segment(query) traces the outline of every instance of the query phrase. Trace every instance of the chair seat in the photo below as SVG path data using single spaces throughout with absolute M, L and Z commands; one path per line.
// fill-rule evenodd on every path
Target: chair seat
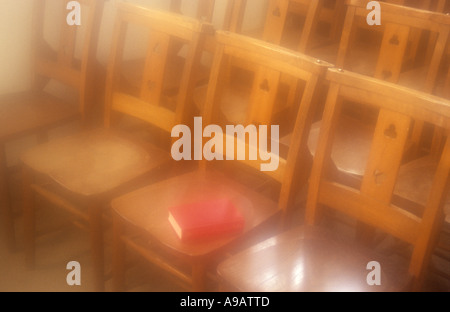
M 112 207 L 115 212 L 131 225 L 146 232 L 151 240 L 157 241 L 170 251 L 184 257 L 194 258 L 207 256 L 230 244 L 238 235 L 229 235 L 212 238 L 206 238 L 199 241 L 184 242 L 179 239 L 168 220 L 170 207 L 179 205 L 220 198 L 229 198 L 241 212 L 245 219 L 244 233 L 248 233 L 255 227 L 275 216 L 279 211 L 276 203 L 248 188 L 238 184 L 217 171 L 195 171 L 156 183 L 118 198 L 112 201 Z
M 24 92 L 0 97 L 0 140 L 2 141 L 20 136 L 53 126 L 74 119 L 80 115 L 77 105 L 67 103 L 44 92 Z
M 169 159 L 169 154 L 155 147 L 144 148 L 119 134 L 100 129 L 85 132 L 68 137 L 52 141 L 34 148 L 25 153 L 22 157 L 24 164 L 35 171 L 50 177 L 57 183 L 73 193 L 84 196 L 89 196 L 101 194 L 111 191 L 120 186 L 159 166 Z
M 433 175 L 436 171 L 437 163 L 435 159 L 431 157 L 424 157 L 408 163 L 400 168 L 398 182 L 395 189 L 395 194 L 401 197 L 424 206 L 427 202 L 432 187 Z M 447 195 L 444 206 L 444 211 L 446 218 L 446 222 L 450 224 L 450 194 Z
M 359 176 L 363 176 L 366 166 L 366 161 L 370 152 L 370 146 L 373 135 L 373 129 L 359 121 L 353 118 L 345 116 L 345 122 L 339 122 L 339 128 L 336 130 L 332 156 L 334 163 L 339 170 L 347 173 Z M 319 138 L 321 122 L 317 122 L 312 125 L 308 142 L 308 146 L 311 153 L 314 157 L 315 154 Z
M 218 266 L 218 273 L 225 291 L 262 292 L 362 292 L 403 290 L 410 284 L 410 277 L 406 270 L 395 265 L 393 260 L 374 252 L 360 249 L 336 239 L 332 235 L 319 228 L 311 227 L 299 227 L 269 239 L 226 260 Z M 366 268 L 371 261 L 378 261 L 381 266 L 381 286 L 368 286 L 367 277 L 371 271 Z M 227 289 L 232 285 L 234 289 Z

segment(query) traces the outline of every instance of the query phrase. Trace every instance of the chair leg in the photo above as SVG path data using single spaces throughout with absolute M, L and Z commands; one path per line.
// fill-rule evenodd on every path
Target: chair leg
M 7 246 L 9 250 L 14 251 L 16 244 L 15 232 L 14 225 L 14 219 L 8 190 L 7 175 L 7 171 L 6 158 L 4 144 L 0 144 L 0 208 L 0 219 L 2 223 L 1 226 L 4 231 L 4 236 Z
M 33 191 L 31 187 L 32 184 L 33 174 L 30 169 L 25 166 L 22 168 L 23 206 L 24 230 L 25 255 L 27 266 L 31 269 L 35 267 L 35 207 L 34 196 Z
M 90 239 L 92 258 L 93 265 L 94 271 L 94 286 L 96 291 L 103 292 L 105 287 L 104 282 L 104 261 L 103 238 L 102 213 L 99 205 L 96 205 L 89 207 L 90 229 Z
M 122 239 L 123 232 L 124 226 L 120 219 L 120 217 L 114 214 L 113 219 L 113 273 L 113 291 L 117 292 L 121 292 L 125 291 L 125 245 Z
M 206 290 L 206 268 L 205 264 L 201 261 L 192 264 L 192 270 L 193 290 L 195 292 L 205 292 Z

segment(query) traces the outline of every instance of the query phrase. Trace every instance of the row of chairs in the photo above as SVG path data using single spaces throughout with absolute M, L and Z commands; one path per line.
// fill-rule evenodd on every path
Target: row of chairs
M 448 4 L 445 0 L 440 2 L 388 1 L 382 4 L 383 23 L 381 27 L 368 27 L 366 21 L 367 14 L 366 1 L 350 1 L 346 3 L 339 1 L 273 1 L 269 3 L 265 27 L 257 37 L 269 42 L 282 45 L 332 63 L 341 68 L 410 87 L 448 98 L 450 70 L 448 64 L 448 27 L 448 18 L 439 13 L 389 4 L 391 3 L 414 6 L 418 8 L 443 12 L 448 9 Z M 417 153 L 427 150 L 437 150 L 440 145 L 442 135 L 438 130 L 432 143 L 424 142 L 427 134 L 422 123 L 416 123 L 411 143 L 411 150 Z M 291 26 L 299 23 L 293 22 L 298 15 L 303 16 L 303 27 Z M 245 10 L 245 2 L 238 7 Z M 327 26 L 318 27 L 326 21 Z M 328 30 L 323 37 L 323 28 Z M 358 111 L 354 114 L 360 115 L 364 112 Z M 233 110 L 229 106 L 223 110 Z M 236 28 L 234 30 L 242 32 L 242 29 Z M 242 12 L 237 16 L 244 16 Z
M 261 234 L 268 236 L 261 228 L 270 220 L 282 216 L 287 220 L 291 215 L 294 197 L 310 179 L 306 221 L 310 225 L 317 223 L 316 210 L 320 205 L 337 206 L 339 210 L 351 209 L 350 214 L 375 227 L 382 223 L 382 229 L 414 246 L 414 254 L 409 273 L 416 277 L 415 286 L 420 285 L 436 236 L 448 172 L 448 142 L 444 151 L 433 159 L 440 165 L 431 189 L 431 201 L 418 201 L 424 206 L 416 214 L 399 212 L 397 206 L 391 207 L 391 200 L 400 187 L 395 188 L 397 173 L 405 171 L 406 182 L 410 179 L 402 164 L 403 152 L 411 119 L 428 122 L 441 128 L 448 133 L 448 104 L 446 100 L 342 70 L 331 69 L 331 64 L 261 41 L 225 32 L 215 32 L 209 24 L 193 19 L 140 8 L 127 4 L 119 4 L 106 85 L 105 130 L 94 130 L 39 146 L 24 154 L 24 209 L 28 261 L 31 265 L 34 260 L 34 196 L 43 197 L 72 213 L 90 229 L 92 250 L 96 275 L 96 290 L 104 289 L 103 217 L 111 212 L 108 206 L 112 199 L 151 181 L 155 183 L 112 201 L 114 226 L 114 277 L 116 289 L 124 289 L 124 246 L 139 252 L 147 259 L 178 277 L 196 290 L 205 290 L 207 273 L 228 250 L 243 241 L 239 237 L 190 245 L 179 243 L 167 220 L 167 207 L 176 203 L 199 200 L 207 196 L 230 196 L 244 212 L 247 218 L 246 236 Z M 268 176 L 278 187 L 274 200 L 267 200 L 255 187 L 258 183 L 245 186 L 233 180 L 242 168 L 231 170 L 228 166 L 243 165 L 237 163 L 223 164 L 227 170 L 219 172 L 201 164 L 199 169 L 182 175 L 166 149 L 170 142 L 170 132 L 176 124 L 188 124 L 196 114 L 204 115 L 204 123 L 225 123 L 222 113 L 231 102 L 245 103 L 251 103 L 243 107 L 246 124 L 266 124 L 273 121 L 279 106 L 289 98 L 294 103 L 286 115 L 297 117 L 281 123 L 281 133 L 288 133 L 287 153 L 281 156 L 279 169 Z M 294 238 L 273 239 L 222 264 L 219 271 L 226 285 L 237 289 L 253 291 L 257 285 L 277 285 L 276 290 L 299 290 L 298 285 L 308 279 L 299 277 L 301 249 L 281 251 L 276 248 L 299 247 L 296 242 L 310 237 L 309 232 L 294 230 Z M 348 185 L 342 190 L 328 180 L 336 177 L 330 162 L 331 137 L 328 131 L 336 128 L 337 115 L 341 110 L 342 98 L 355 102 L 362 101 L 381 110 L 376 126 L 374 143 L 369 145 L 369 160 L 361 176 L 362 185 L 360 191 L 350 190 Z M 136 25 L 151 34 L 138 83 L 130 84 L 123 73 L 129 25 Z M 310 129 L 318 110 L 321 115 L 320 94 L 329 89 L 312 174 L 306 169 L 311 161 L 307 146 Z M 214 57 L 205 95 L 196 100 L 196 94 L 202 81 L 202 55 L 210 42 L 214 43 Z M 36 62 L 37 68 L 44 68 L 42 75 L 62 72 L 68 76 L 78 64 L 66 56 L 68 49 L 67 42 L 59 54 L 50 53 L 56 62 L 66 59 L 72 70 L 57 70 L 48 62 Z M 125 121 L 115 115 L 129 115 L 139 138 L 109 129 L 116 124 L 123 129 Z M 253 284 L 251 272 L 260 273 L 261 264 L 269 266 L 264 272 L 274 273 L 275 267 L 283 270 Z M 179 59 L 179 50 L 183 52 L 176 82 L 167 76 L 174 59 Z M 293 266 L 271 262 L 262 264 L 253 259 L 289 259 L 278 255 L 293 255 Z M 155 144 L 148 144 L 142 130 L 153 129 L 162 139 Z M 89 16 L 93 30 L 101 10 L 101 2 L 96 2 Z M 191 275 L 168 264 L 174 256 L 191 270 Z M 84 79 L 93 76 L 83 73 L 81 81 L 72 85 L 85 88 L 91 83 Z M 40 130 L 53 122 L 47 122 L 27 130 Z M 405 9 L 419 18 L 425 12 Z M 88 48 L 97 39 L 93 36 L 86 39 Z M 260 161 L 242 163 L 251 167 L 259 166 Z M 42 175 L 52 182 L 47 184 L 39 184 Z M 144 126 L 135 127 L 136 118 L 144 122 Z M 339 277 L 353 276 L 347 267 L 340 272 L 350 273 Z M 436 15 L 438 22 L 446 21 L 442 15 Z M 95 49 L 83 50 L 91 57 Z M 367 280 L 360 275 L 356 277 L 361 283 Z M 265 109 L 261 103 L 271 105 L 273 109 Z M 167 170 L 175 177 L 167 180 Z M 381 207 L 382 215 L 378 216 L 376 207 Z M 90 64 L 85 70 L 91 70 L 96 67 Z M 83 5 L 90 6 L 93 2 L 85 1 Z M 62 76 L 72 82 L 76 78 Z M 234 173 L 228 178 L 223 172 Z M 380 152 L 390 156 L 375 156 Z M 385 7 L 399 10 L 398 6 Z M 355 207 L 369 208 L 361 211 Z
M 267 221 L 279 209 L 285 218 L 289 218 L 293 195 L 306 183 L 304 171 L 297 172 L 298 164 L 307 164 L 307 160 L 298 156 L 300 151 L 304 151 L 314 110 L 313 104 L 315 88 L 321 88 L 313 82 L 291 72 L 279 58 L 293 64 L 314 65 L 322 69 L 331 65 L 310 58 L 308 64 L 298 59 L 289 61 L 287 55 L 280 56 L 270 53 L 277 48 L 269 45 L 266 51 L 259 41 L 246 42 L 245 38 L 228 34 L 216 33 L 216 53 L 210 79 L 207 88 L 206 102 L 202 107 L 205 120 L 223 122 L 214 104 L 225 110 L 229 104 L 226 98 L 230 93 L 249 100 L 244 108 L 245 123 L 273 120 L 272 110 L 267 111 L 261 101 L 276 107 L 278 77 L 285 75 L 296 80 L 303 80 L 304 86 L 301 99 L 296 98 L 299 104 L 297 121 L 292 129 L 281 129 L 294 133 L 284 164 L 274 178 L 280 183 L 280 195 L 270 206 L 267 199 L 261 200 L 252 190 L 228 181 L 226 177 L 215 172 L 199 170 L 148 186 L 114 200 L 112 204 L 115 221 L 115 233 L 114 272 L 116 289 L 123 290 L 124 280 L 125 246 L 141 254 L 152 263 L 170 272 L 197 290 L 205 290 L 207 272 L 236 241 L 235 237 L 230 240 L 190 244 L 182 244 L 174 234 L 167 220 L 167 208 L 178 203 L 189 202 L 216 196 L 231 196 L 240 202 L 243 195 L 251 207 L 239 203 L 246 215 L 252 215 L 246 220 Z M 371 166 L 362 175 L 363 186 L 359 186 L 360 192 L 347 190 L 348 185 L 325 193 L 318 199 L 311 199 L 309 214 L 314 214 L 319 204 L 335 207 L 367 223 L 383 230 L 413 245 L 414 251 L 409 272 L 392 268 L 387 260 L 380 260 L 387 273 L 399 272 L 399 275 L 382 277 L 395 283 L 386 282 L 386 289 L 405 289 L 409 286 L 418 289 L 424 275 L 439 223 L 439 209 L 435 210 L 435 215 L 428 221 L 430 226 L 427 230 L 412 212 L 399 212 L 396 203 L 391 203 L 395 188 L 396 176 L 402 163 L 403 148 L 407 139 L 408 124 L 415 115 L 405 119 L 403 125 L 397 124 L 398 111 L 393 113 L 384 105 L 378 104 L 387 118 L 378 120 L 375 143 L 371 144 L 369 162 Z M 350 285 L 352 290 L 368 290 L 364 273 L 369 259 L 380 257 L 356 254 L 362 258 L 357 260 L 330 262 L 324 263 L 320 256 L 324 246 L 311 256 L 313 260 L 307 263 L 322 262 L 323 268 L 332 267 L 342 284 L 328 285 L 329 277 L 318 278 L 310 277 L 311 285 L 294 273 L 300 269 L 298 260 L 303 262 L 307 254 L 295 242 L 302 239 L 313 238 L 305 244 L 314 244 L 319 236 L 320 246 L 323 237 L 314 230 L 300 234 L 296 229 L 293 235 L 287 238 L 288 251 L 284 241 L 275 247 L 282 250 L 260 251 L 267 246 L 267 242 L 228 260 L 219 266 L 219 272 L 224 284 L 235 290 L 251 291 L 258 290 L 294 290 L 311 289 L 315 285 L 321 290 L 337 290 Z M 226 87 L 230 84 L 227 63 L 236 64 L 235 58 L 238 64 L 245 64 L 256 70 L 247 90 L 250 94 L 246 97 L 235 89 Z M 320 183 L 312 187 L 311 180 L 321 176 L 329 162 L 322 159 L 317 173 L 311 172 L 310 194 L 322 192 Z M 330 99 L 338 96 L 356 101 L 362 99 L 358 87 L 354 94 L 334 95 L 329 98 L 330 111 L 337 108 L 337 99 Z M 173 257 L 179 260 L 191 270 L 191 276 L 167 261 Z M 259 110 L 266 112 L 266 119 L 252 119 L 252 105 L 259 105 Z M 260 225 L 257 221 L 250 221 L 247 234 L 253 234 Z M 295 249 L 292 265 L 285 265 L 286 258 L 280 255 L 292 254 Z M 130 228 L 139 233 L 142 240 L 137 240 L 126 231 Z M 390 141 L 391 150 L 380 150 L 383 140 Z M 357 80 L 348 79 L 347 85 L 358 86 L 366 84 Z M 438 198 L 442 202 L 446 182 L 442 181 Z M 338 85 L 343 83 L 338 71 L 338 77 L 328 79 Z M 268 272 L 267 284 L 261 283 L 261 272 Z M 368 85 L 359 87 L 367 92 L 380 88 Z M 317 223 L 316 217 L 308 216 L 308 225 Z M 388 97 L 386 89 L 379 97 L 378 102 Z M 376 202 L 363 200 L 373 195 L 377 198 Z M 417 236 L 425 238 L 426 244 L 421 246 Z M 374 105 L 370 95 L 365 99 L 370 105 Z M 332 250 L 349 250 L 337 245 Z M 357 262 L 361 270 L 352 273 Z M 329 172 L 322 177 L 325 181 L 330 179 Z M 389 168 L 390 172 L 382 172 L 379 168 Z M 348 283 L 351 277 L 360 283 Z M 150 201 L 156 203 L 150 208 L 146 207 Z M 424 231 L 413 238 L 419 228 Z M 386 156 L 395 153 L 395 157 L 380 156 L 379 152 Z M 397 130 L 401 128 L 404 134 L 399 136 Z M 366 212 L 363 207 L 374 205 Z M 342 199 L 353 197 L 355 202 Z M 313 271 L 317 273 L 317 268 L 306 268 Z M 398 88 L 392 85 L 388 90 Z M 328 142 L 323 138 L 318 142 Z M 231 82 L 237 79 L 232 75 Z M 385 199 L 379 196 L 384 192 Z M 281 259 L 282 263 L 272 260 Z M 268 262 L 260 263 L 265 258 Z M 405 224 L 404 228 L 398 224 Z
M 270 1 L 267 12 L 266 25 L 258 37 L 270 42 L 282 45 L 332 63 L 341 68 L 448 98 L 450 94 L 449 38 L 448 16 L 441 13 L 450 11 L 450 3 L 444 0 L 438 1 L 383 1 L 382 6 L 382 27 L 367 26 L 367 1 L 275 1 Z M 340 171 L 360 179 L 366 166 L 365 157 L 369 152 L 369 144 L 362 144 L 356 149 L 349 147 L 349 138 L 367 143 L 371 139 L 377 114 L 370 109 L 358 110 L 347 104 L 352 117 L 344 127 L 338 130 L 338 143 L 333 154 L 333 159 Z M 416 121 L 409 143 L 408 152 L 410 158 L 439 153 L 443 145 L 443 134 L 441 129 L 434 129 L 428 124 Z M 314 153 L 319 136 L 320 122 L 314 124 L 309 144 L 310 150 Z M 411 186 L 409 191 L 405 190 L 404 195 L 411 199 L 415 197 L 415 188 Z M 288 144 L 291 135 L 287 135 L 281 142 Z M 369 120 L 371 127 L 366 126 Z M 432 166 L 431 160 L 428 166 Z M 420 168 L 426 165 L 422 163 Z

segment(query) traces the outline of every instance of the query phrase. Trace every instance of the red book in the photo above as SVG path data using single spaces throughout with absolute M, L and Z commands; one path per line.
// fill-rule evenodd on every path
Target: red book
M 244 229 L 245 219 L 239 211 L 230 200 L 223 199 L 212 200 L 176 206 L 169 209 L 169 221 L 180 239 L 183 241 L 189 241 L 210 238 L 228 234 L 236 234 L 240 232 Z

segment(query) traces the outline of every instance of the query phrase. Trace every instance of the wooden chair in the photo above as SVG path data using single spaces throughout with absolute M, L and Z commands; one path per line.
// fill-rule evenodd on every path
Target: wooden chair
M 118 7 L 111 54 L 109 59 L 105 100 L 105 127 L 88 131 L 41 145 L 25 153 L 22 158 L 24 166 L 24 212 L 27 262 L 33 267 L 35 260 L 35 212 L 34 197 L 39 196 L 74 216 L 74 221 L 89 230 L 94 272 L 95 290 L 104 290 L 103 210 L 111 198 L 131 189 L 142 179 L 147 183 L 169 169 L 165 165 L 171 161 L 170 153 L 149 140 L 148 134 L 140 135 L 128 132 L 123 126 L 112 129 L 112 118 L 116 115 L 125 115 L 142 121 L 149 128 L 166 130 L 167 143 L 170 143 L 170 132 L 175 125 L 184 122 L 185 114 L 189 114 L 190 96 L 192 88 L 192 73 L 198 64 L 201 44 L 205 33 L 212 31 L 211 26 L 192 19 L 174 14 L 146 9 L 121 2 Z M 121 79 L 121 70 L 130 36 L 136 40 L 136 33 L 130 32 L 139 28 L 143 32 L 138 32 L 148 44 L 144 74 L 139 94 L 128 93 Z M 171 40 L 183 40 L 187 50 L 186 64 L 178 69 L 181 77 L 180 91 L 175 98 L 169 98 L 162 93 Z M 36 182 L 35 176 L 43 176 L 50 182 L 44 185 Z
M 450 21 L 446 15 L 388 3 L 381 3 L 383 20 L 382 26 L 372 27 L 361 29 L 360 25 L 365 23 L 367 12 L 365 1 L 347 1 L 348 9 L 338 55 L 337 66 L 349 70 L 430 93 L 436 93 L 439 82 L 439 69 L 442 63 L 446 44 L 448 40 Z M 351 103 L 345 105 L 345 109 L 348 114 L 344 114 L 345 123 L 341 123 L 337 131 L 337 137 L 333 153 L 333 159 L 339 171 L 345 174 L 350 184 L 355 177 L 358 181 L 363 175 L 366 166 L 365 160 L 369 152 L 375 122 L 378 116 L 371 108 L 365 107 L 361 109 L 358 105 L 356 108 Z M 442 129 L 437 129 L 428 136 L 433 138 L 427 140 L 425 129 L 429 129 L 431 125 L 425 125 L 420 121 L 415 121 L 410 136 L 408 152 L 405 156 L 405 160 L 419 157 L 425 153 L 437 154 L 444 139 Z M 428 34 L 435 37 L 430 53 L 422 49 L 421 53 L 433 55 L 428 59 L 421 65 L 411 62 L 411 49 L 414 49 L 414 41 L 417 37 L 417 31 Z M 309 142 L 309 147 L 313 154 L 318 144 L 320 121 L 313 125 Z M 362 31 L 370 38 L 367 34 L 373 34 L 373 38 L 378 38 L 378 46 L 370 41 L 358 43 L 357 31 Z M 354 140 L 359 142 L 358 148 L 352 148 Z
M 19 93 L 1 95 L 0 100 L 0 114 L 1 118 L 0 127 L 0 195 L 1 199 L 0 209 L 1 227 L 10 248 L 15 249 L 15 238 L 14 219 L 10 204 L 8 191 L 6 155 L 5 144 L 10 141 L 29 135 L 38 134 L 38 140 L 42 142 L 46 140 L 48 130 L 69 122 L 78 120 L 85 120 L 93 103 L 93 88 L 102 86 L 94 84 L 96 72 L 96 59 L 97 41 L 103 5 L 103 1 L 81 1 L 83 11 L 82 20 L 84 41 L 77 40 L 76 34 L 80 31 L 80 27 L 68 25 L 64 17 L 57 26 L 61 31 L 59 45 L 54 49 L 44 40 L 44 11 L 49 1 L 36 1 L 33 13 L 33 39 L 32 50 L 34 54 L 33 59 L 33 80 L 31 90 Z M 46 87 L 48 83 L 55 81 L 61 83 L 75 91 L 69 94 L 73 95 L 62 98 L 52 93 Z M 68 1 L 62 1 L 60 9 L 65 15 L 67 11 L 66 6 Z M 74 54 L 76 45 L 82 48 L 79 57 Z
M 440 98 L 361 75 L 335 69 L 330 69 L 326 78 L 331 82 L 324 114 L 323 124 L 310 178 L 306 212 L 306 221 L 304 226 L 274 237 L 230 258 L 219 265 L 218 270 L 225 290 L 252 291 L 371 291 L 420 290 L 442 220 L 442 205 L 447 194 L 447 185 L 450 169 L 450 141 L 446 142 L 445 147 L 430 178 L 432 183 L 423 206 L 415 211 L 400 205 L 399 180 L 398 175 L 402 170 L 402 158 L 408 138 L 411 120 L 422 120 L 450 130 L 450 102 Z M 379 117 L 371 143 L 364 174 L 358 184 L 353 187 L 343 184 L 333 168 L 332 151 L 335 140 L 335 130 L 341 121 L 342 103 L 347 99 L 363 105 L 369 105 L 379 110 Z M 409 261 L 391 258 L 380 249 L 366 249 L 344 238 L 343 232 L 336 232 L 323 224 L 326 208 L 367 224 L 410 246 Z M 370 276 L 375 261 L 381 265 L 381 286 L 369 286 Z M 354 142 L 357 149 L 358 142 Z
M 327 66 L 307 57 L 255 39 L 228 32 L 216 31 L 217 48 L 202 119 L 204 126 L 219 120 L 220 102 L 228 95 L 222 91 L 229 80 L 228 64 L 234 56 L 267 68 L 265 74 L 253 77 L 252 87 L 247 90 L 248 101 L 257 103 L 264 98 L 274 101 L 278 85 L 272 83 L 272 77 L 285 73 L 293 76 L 305 84 L 298 115 L 294 130 L 297 139 L 292 144 L 287 156 L 279 156 L 279 168 L 274 171 L 261 172 L 263 179 L 270 179 L 280 188 L 279 195 L 274 200 L 255 191 L 251 186 L 236 181 L 243 168 L 252 168 L 259 172 L 261 164 L 266 163 L 258 156 L 256 160 L 231 161 L 218 167 L 200 162 L 198 170 L 148 186 L 112 201 L 114 224 L 114 260 L 113 270 L 115 290 L 125 290 L 125 250 L 130 249 L 142 256 L 149 262 L 172 275 L 185 287 L 198 291 L 207 290 L 207 273 L 212 265 L 226 253 L 244 242 L 244 238 L 253 237 L 257 238 L 265 233 L 260 231 L 283 214 L 289 214 L 292 209 L 292 200 L 300 186 L 306 182 L 307 153 L 300 153 L 306 149 L 304 145 L 311 114 L 315 105 L 313 100 L 317 85 Z M 220 197 L 230 198 L 245 217 L 245 228 L 243 233 L 191 242 L 184 242 L 179 239 L 168 220 L 168 210 L 171 206 L 187 203 L 213 199 Z M 239 141 L 235 145 L 246 149 L 246 155 L 260 148 L 248 142 Z M 226 155 L 225 149 L 216 145 L 216 155 Z M 248 125 L 251 129 L 253 121 L 251 109 L 248 109 Z M 271 152 L 274 158 L 276 153 L 272 146 Z
M 347 0 L 348 9 L 337 62 L 337 67 L 352 71 L 379 79 L 399 84 L 432 94 L 435 90 L 439 67 L 441 63 L 450 29 L 449 17 L 443 14 L 426 11 L 385 3 L 381 3 L 383 15 L 383 36 L 379 38 L 381 45 L 377 49 L 370 41 L 365 48 L 363 43 L 357 43 L 356 47 L 350 44 L 357 28 L 356 19 L 367 18 L 366 1 Z M 365 109 L 361 111 L 351 108 L 348 123 L 344 125 L 342 129 L 338 129 L 339 140 L 343 144 L 337 144 L 334 156 L 334 160 L 339 170 L 353 175 L 362 176 L 364 168 L 362 163 L 357 159 L 362 160 L 367 153 L 371 134 L 373 121 L 376 117 L 376 113 L 372 113 L 370 109 Z M 409 68 L 403 61 L 406 52 L 409 35 L 412 29 L 418 29 L 438 34 L 432 58 L 425 66 Z M 423 125 L 416 121 L 410 144 L 410 151 L 417 150 L 421 141 Z M 320 123 L 315 123 L 313 127 L 310 140 L 310 148 L 313 152 L 317 144 Z M 360 148 L 355 150 L 345 147 L 352 140 L 357 140 L 361 142 Z M 379 35 L 379 30 L 374 30 L 375 35 Z M 363 117 L 363 121 L 357 121 Z
M 418 160 L 408 164 L 401 174 L 409 177 L 409 179 L 403 178 L 404 182 L 402 188 L 403 195 L 410 200 L 417 203 L 423 204 L 428 191 L 431 186 L 431 181 L 425 179 L 433 169 L 435 165 L 433 156 L 429 156 Z M 448 60 L 443 59 L 438 72 L 437 81 L 435 84 L 435 88 L 429 91 L 443 97 L 450 98 L 450 93 L 446 91 L 450 89 L 450 71 L 448 61 L 450 52 L 447 52 L 443 54 Z M 389 1 L 389 2 L 418 8 L 435 12 L 446 13 L 450 8 L 450 2 L 445 0 L 435 1 L 409 1 L 401 0 L 399 1 Z M 426 38 L 423 44 L 429 43 L 426 49 L 426 59 L 430 58 L 434 50 L 433 48 L 438 39 L 438 33 L 430 33 L 428 37 L 416 28 L 416 32 L 411 34 L 413 38 L 410 54 L 417 53 L 420 43 L 420 39 Z M 442 129 L 435 129 L 428 136 L 428 142 L 425 147 L 430 150 L 430 155 L 439 155 L 443 142 L 445 139 Z M 423 124 L 419 123 L 414 129 L 413 139 L 417 145 L 425 140 L 427 133 Z M 450 247 L 441 242 L 440 247 L 450 251 Z M 447 39 L 447 51 L 449 51 L 450 41 Z M 447 207 L 445 215 L 449 216 L 450 212 Z M 446 206 L 450 205 L 450 197 L 446 202 Z M 446 222 L 448 225 L 449 219 L 447 216 Z M 445 229 L 440 235 L 445 235 Z M 448 71 L 449 74 L 445 75 Z
M 382 36 L 378 37 L 378 46 L 372 42 L 362 42 L 356 35 L 357 28 L 353 27 L 358 19 L 366 19 L 367 15 L 366 2 L 357 0 L 348 0 L 347 5 L 347 14 L 336 65 L 341 68 L 349 70 L 391 82 L 402 83 L 402 74 L 412 67 L 404 64 L 404 55 L 408 49 L 407 45 L 410 33 L 415 29 L 439 34 L 438 43 L 435 47 L 433 57 L 426 66 L 430 69 L 417 81 L 406 81 L 407 86 L 414 87 L 426 92 L 433 92 L 438 67 L 441 61 L 448 30 L 448 22 L 443 14 L 430 12 L 388 3 L 380 3 L 383 14 Z M 380 31 L 373 27 L 375 35 Z M 364 53 L 359 56 L 354 53 Z

